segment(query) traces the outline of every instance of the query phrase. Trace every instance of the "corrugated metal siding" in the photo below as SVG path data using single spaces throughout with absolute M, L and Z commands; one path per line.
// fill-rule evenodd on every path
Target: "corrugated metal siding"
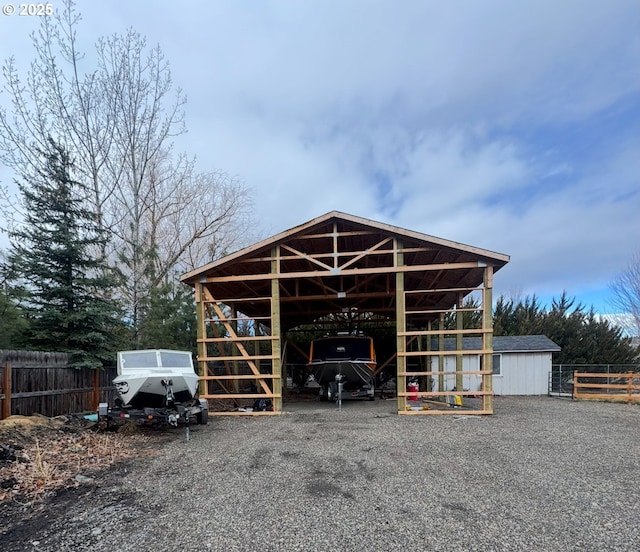
M 502 376 L 494 376 L 494 390 L 497 395 L 546 395 L 548 390 L 548 379 L 551 368 L 551 353 L 502 353 Z
M 552 362 L 552 354 L 548 352 L 532 352 L 528 353 L 499 353 L 502 357 L 501 361 L 502 375 L 493 377 L 493 390 L 496 395 L 546 395 L 548 391 L 548 380 Z M 463 360 L 463 371 L 475 371 L 480 369 L 479 355 L 464 355 Z M 481 377 L 466 375 L 463 379 L 463 387 L 467 390 L 481 390 Z M 446 356 L 445 361 L 444 372 L 455 373 L 455 356 Z M 452 376 L 445 379 L 445 390 L 451 390 L 455 385 L 455 380 Z M 432 371 L 438 371 L 438 359 L 434 357 L 432 361 Z M 434 376 L 434 390 L 438 391 L 438 377 Z

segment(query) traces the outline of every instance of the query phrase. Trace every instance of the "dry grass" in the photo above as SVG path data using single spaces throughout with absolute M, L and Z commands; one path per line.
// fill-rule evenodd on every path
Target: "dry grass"
M 99 432 L 90 429 L 72 428 L 60 421 L 41 417 L 12 417 L 0 423 L 0 443 L 13 450 L 16 459 L 0 461 L 0 502 L 11 500 L 28 503 L 41 500 L 61 489 L 76 487 L 80 484 L 75 478 L 79 475 L 89 477 L 119 461 L 140 455 L 150 440 L 140 433 L 127 434 Z

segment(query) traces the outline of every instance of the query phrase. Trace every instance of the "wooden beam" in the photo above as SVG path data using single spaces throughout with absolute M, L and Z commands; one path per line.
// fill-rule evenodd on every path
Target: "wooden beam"
M 356 256 L 340 266 L 341 269 L 345 269 L 350 265 L 356 262 L 362 258 L 366 256 L 371 254 L 384 245 L 385 245 L 391 241 L 391 238 L 386 238 L 373 246 L 363 251 L 356 253 Z M 393 251 L 388 252 L 392 253 Z
M 335 257 L 339 259 L 339 258 L 352 256 L 358 254 L 364 253 L 366 251 L 358 249 L 353 251 L 341 252 L 336 251 L 334 252 L 328 250 L 322 253 L 306 254 L 305 255 L 310 258 L 319 259 Z M 263 263 L 271 261 L 271 257 L 251 257 L 243 260 L 244 263 Z M 433 251 L 431 248 L 420 247 L 402 249 L 406 253 L 417 253 L 422 252 L 424 253 Z M 395 254 L 395 249 L 377 249 L 370 252 L 371 255 L 390 255 Z M 281 255 L 279 259 L 283 261 L 294 260 L 301 258 L 297 255 Z M 332 237 L 334 234 L 328 234 L 328 237 Z M 340 234 L 336 237 L 342 237 Z
M 447 263 L 434 265 L 430 264 L 426 265 L 418 265 L 391 267 L 376 267 L 357 269 L 359 268 L 342 270 L 338 267 L 328 271 L 308 271 L 281 273 L 248 274 L 235 276 L 213 277 L 206 277 L 206 283 L 223 283 L 245 281 L 253 281 L 279 279 L 287 279 L 321 277 L 378 274 L 417 272 L 424 272 L 458 270 L 478 268 L 482 266 L 480 262 L 467 262 L 465 263 Z
M 439 371 L 419 371 L 413 372 L 405 372 L 401 375 L 409 376 L 413 375 L 418 376 L 436 376 L 442 373 Z M 472 371 L 462 371 L 462 375 L 480 375 L 489 374 L 492 372 L 485 370 L 474 370 Z M 448 372 L 446 371 L 441 374 L 452 377 L 457 375 L 457 372 Z
M 458 298 L 455 311 L 456 327 L 455 336 L 456 334 L 456 347 L 457 351 L 456 360 L 456 370 L 457 374 L 456 381 L 456 390 L 463 390 L 463 377 L 461 373 L 463 369 L 463 334 L 468 333 L 472 333 L 473 330 L 464 330 L 464 314 L 458 310 L 462 308 L 464 294 L 462 292 L 458 292 Z
M 292 259 L 300 259 L 309 261 L 327 270 L 331 270 L 332 267 L 318 260 L 318 255 L 309 255 L 284 244 L 283 243 L 280 247 L 285 249 L 295 254 L 295 257 Z M 282 258 L 279 259 L 282 260 Z
M 399 395 L 410 396 L 427 397 L 436 396 L 440 397 L 457 396 L 455 395 L 464 396 L 482 396 L 488 393 L 484 391 L 467 391 L 461 390 L 460 392 L 456 391 L 447 391 L 437 392 L 433 391 L 421 392 L 419 391 L 415 392 L 403 391 L 405 392 L 398 391 L 397 394 Z
M 490 332 L 493 330 L 489 329 L 480 328 L 478 329 L 460 329 L 452 330 L 448 329 L 428 330 L 421 330 L 402 332 L 401 336 L 402 335 L 409 336 L 426 336 L 431 335 L 435 336 L 444 335 L 457 335 L 476 334 L 480 334 L 484 332 Z M 459 347 L 458 350 L 462 350 Z M 445 312 L 450 312 L 448 311 L 442 311 Z
M 423 415 L 427 416 L 440 415 L 455 415 L 459 416 L 476 415 L 489 415 L 494 413 L 492 411 L 480 410 L 465 410 L 460 408 L 456 409 L 450 408 L 451 409 L 441 410 L 432 409 L 415 411 L 411 410 L 399 411 L 398 414 L 401 415 Z
M 479 287 L 455 287 L 451 288 L 439 288 L 417 289 L 409 290 L 405 292 L 408 295 L 416 294 L 439 293 L 464 292 L 479 291 L 483 288 Z M 476 309 L 469 309 L 472 310 L 478 310 Z
M 205 395 L 206 398 L 211 399 L 253 399 L 268 398 L 277 400 L 282 398 L 281 394 L 275 393 L 242 393 L 220 394 L 209 394 Z
M 409 316 L 416 314 L 433 314 L 448 313 L 453 312 L 452 309 L 432 309 L 416 310 L 408 308 L 405 313 Z M 480 308 L 462 308 L 455 311 L 456 312 L 480 312 L 483 310 Z M 480 329 L 475 331 L 481 331 Z
M 282 386 L 281 339 L 280 306 L 280 288 L 279 281 L 275 279 L 271 281 L 271 316 L 272 320 L 271 327 L 271 335 L 278 338 L 272 344 L 272 353 L 273 357 L 272 364 L 272 374 L 278 377 L 273 380 L 273 392 L 278 395 L 274 401 L 274 411 L 282 412 Z M 278 274 L 281 268 L 278 259 L 281 249 L 277 246 L 272 249 L 272 255 L 274 258 L 271 263 L 271 271 Z
M 493 317 L 492 310 L 493 268 L 491 265 L 487 265 L 484 270 L 483 279 L 483 286 L 482 301 L 483 307 L 482 326 L 483 330 L 487 330 L 482 335 L 482 348 L 485 352 L 483 353 L 483 369 L 492 373 L 483 375 L 481 389 L 487 393 L 483 396 L 482 409 L 493 414 L 493 382 L 492 378 L 493 366 Z
M 254 380 L 258 377 L 252 374 L 238 374 L 236 375 L 213 375 L 201 376 L 201 379 L 207 381 L 239 380 Z M 262 373 L 260 377 L 262 379 L 274 379 L 280 376 L 272 374 L 266 374 Z
M 273 340 L 277 338 L 273 336 L 243 336 L 238 340 L 243 341 L 258 341 L 256 342 L 264 341 L 268 341 Z M 225 337 L 218 337 L 212 338 L 208 337 L 203 339 L 198 339 L 197 342 L 214 343 L 222 342 L 231 343 L 231 338 L 227 336 Z
M 395 239 L 393 248 L 397 251 L 394 257 L 394 266 L 396 270 L 395 303 L 396 301 L 396 348 L 397 354 L 396 371 L 397 391 L 405 391 L 407 387 L 406 378 L 403 374 L 406 373 L 406 340 L 402 333 L 406 331 L 405 294 L 405 286 L 404 273 L 401 269 L 404 264 L 404 256 L 402 250 L 402 241 Z M 406 409 L 406 397 L 397 393 L 397 405 L 398 411 Z
M 459 352 L 454 350 L 448 351 L 443 349 L 436 351 L 418 351 L 398 352 L 399 356 L 413 357 L 426 356 L 436 356 L 441 357 L 450 356 L 454 356 Z M 464 355 L 484 355 L 493 353 L 493 349 L 475 349 L 471 350 L 463 350 Z
M 296 303 L 302 301 L 321 301 L 341 299 L 347 299 L 351 300 L 377 298 L 386 298 L 389 294 L 386 292 L 353 293 L 346 292 L 337 292 L 332 295 L 303 295 L 281 298 L 281 303 Z M 339 293 L 344 294 L 343 296 L 338 295 Z
M 245 361 L 252 366 L 252 371 L 255 365 L 252 361 L 261 360 L 272 360 L 277 357 L 273 354 L 269 355 L 252 355 L 247 352 L 246 355 L 242 353 L 242 356 L 234 355 L 221 356 L 205 357 L 201 360 L 208 361 Z M 253 371 L 255 375 L 259 375 L 261 373 Z
M 441 353 L 445 352 L 445 338 L 443 333 L 438 334 L 438 350 L 437 354 L 438 358 L 438 369 L 439 373 L 438 378 L 438 389 L 443 391 L 445 383 L 443 374 L 445 370 L 445 362 L 444 355 Z M 445 313 L 440 313 L 439 318 L 439 326 L 438 326 L 440 330 L 444 328 Z M 432 356 L 433 351 L 428 351 L 426 356 Z
M 207 288 L 205 295 L 205 302 L 215 303 L 227 305 L 233 303 L 252 302 L 250 303 L 263 302 L 268 302 L 272 299 L 270 297 L 260 296 L 254 296 L 243 298 L 230 298 L 214 299 L 209 290 Z
M 196 283 L 194 289 L 195 294 L 196 310 L 197 347 L 197 352 L 198 374 L 202 376 L 206 375 L 207 370 L 206 361 L 200 359 L 207 356 L 207 349 L 206 344 L 202 343 L 200 340 L 206 337 L 206 308 L 204 303 L 203 290 L 203 283 Z M 199 381 L 199 394 L 202 395 L 207 391 L 205 382 Z

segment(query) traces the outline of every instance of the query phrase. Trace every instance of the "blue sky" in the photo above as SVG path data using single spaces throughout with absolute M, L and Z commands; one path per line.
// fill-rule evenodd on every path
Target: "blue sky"
M 91 70 L 91 51 L 97 37 L 133 28 L 146 36 L 150 45 L 160 44 L 172 69 L 174 81 L 187 95 L 187 134 L 176 140 L 176 149 L 196 156 L 200 171 L 220 170 L 240 177 L 254 192 L 256 225 L 263 238 L 334 209 L 511 255 L 512 262 L 495 277 L 496 294 L 522 296 L 535 293 L 545 301 L 566 292 L 602 313 L 611 313 L 609 283 L 640 247 L 640 4 L 635 0 L 584 0 L 390 1 L 357 0 L 236 2 L 216 0 L 187 2 L 110 0 L 106 2 L 77 2 L 83 17 L 78 39 L 87 52 L 87 70 Z M 37 17 L 0 16 L 0 58 L 12 55 L 25 67 L 31 58 L 28 33 L 38 25 Z M 0 105 L 7 106 L 7 95 L 0 95 Z M 5 185 L 12 177 L 0 171 Z

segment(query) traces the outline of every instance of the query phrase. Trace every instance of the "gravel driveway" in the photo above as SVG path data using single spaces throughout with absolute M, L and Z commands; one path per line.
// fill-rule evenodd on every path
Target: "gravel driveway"
M 545 398 L 497 398 L 493 417 L 403 416 L 395 415 L 395 401 L 345 402 L 340 412 L 331 403 L 309 402 L 285 404 L 287 413 L 278 417 L 213 418 L 208 426 L 193 428 L 188 443 L 182 431 L 160 444 L 160 454 L 120 466 L 96 483 L 59 497 L 49 508 L 0 538 L 1 550 L 78 551 L 339 551 L 570 551 L 640 551 L 640 407 Z

